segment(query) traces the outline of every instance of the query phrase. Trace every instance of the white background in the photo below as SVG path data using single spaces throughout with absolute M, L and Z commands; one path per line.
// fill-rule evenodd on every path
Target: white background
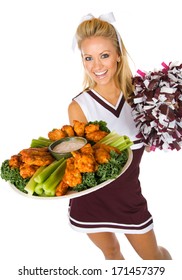
M 83 0 L 72 1 L 50 0 L 13 1 L 7 0 L 0 0 L 0 118 L 1 122 L 0 151 L 0 163 L 25 147 L 29 147 L 31 140 L 40 136 L 47 137 L 47 133 L 53 128 L 68 124 L 67 107 L 72 98 L 82 90 L 82 71 L 79 51 L 73 52 L 71 48 L 73 36 L 82 16 L 90 12 L 96 16 L 113 11 L 117 20 L 115 24 L 123 39 L 127 49 L 132 59 L 131 66 L 134 74 L 137 69 L 147 70 L 159 69 L 163 61 L 167 64 L 171 61 L 182 61 L 181 26 L 181 17 L 180 0 L 167 1 L 125 0 L 106 0 L 102 1 L 96 0 L 89 1 Z M 29 268 L 40 266 L 49 268 L 58 266 L 89 265 L 96 263 L 100 265 L 106 266 L 102 254 L 88 239 L 86 235 L 75 232 L 69 227 L 67 216 L 68 199 L 39 200 L 24 197 L 12 190 L 6 182 L 1 180 L 0 185 L 0 279 L 21 279 L 16 271 L 24 265 Z M 175 271 L 181 256 L 181 214 L 182 210 L 181 197 L 181 152 L 169 152 L 158 151 L 145 154 L 141 165 L 141 181 L 143 192 L 148 201 L 149 209 L 154 218 L 155 230 L 159 244 L 167 247 L 174 259 L 170 265 L 170 271 Z M 122 235 L 118 235 L 122 251 L 128 261 L 137 265 L 143 264 Z M 31 276 L 24 279 L 44 279 Z

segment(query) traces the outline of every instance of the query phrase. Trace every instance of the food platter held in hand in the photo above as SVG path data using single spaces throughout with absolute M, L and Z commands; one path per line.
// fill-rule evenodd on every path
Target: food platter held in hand
M 116 178 L 110 179 L 101 183 L 96 186 L 78 192 L 70 189 L 65 195 L 59 196 L 55 196 L 51 197 L 47 196 L 40 196 L 30 195 L 23 192 L 16 188 L 13 184 L 9 184 L 11 188 L 19 194 L 20 194 L 26 197 L 37 199 L 45 199 L 43 200 L 50 199 L 69 199 L 76 198 L 82 196 L 87 195 L 104 187 L 108 187 L 106 186 L 115 180 L 119 177 L 123 175 L 122 174 L 126 172 L 126 171 L 129 167 L 131 163 L 133 158 L 133 154 L 131 148 L 127 149 L 128 153 L 128 158 L 126 163 L 122 169 L 120 173 Z
M 101 121 L 90 122 L 86 124 L 78 121 L 74 121 L 74 125 L 65 125 L 60 129 L 54 129 L 48 133 L 48 138 L 40 137 L 37 139 L 33 139 L 29 148 L 23 149 L 3 162 L 1 166 L 1 178 L 8 182 L 13 189 L 24 196 L 39 199 L 68 198 L 72 198 L 81 196 L 97 190 L 107 185 L 125 172 L 131 163 L 132 159 L 132 151 L 129 147 L 134 143 L 125 135 L 120 135 L 115 132 L 108 129 L 105 122 Z

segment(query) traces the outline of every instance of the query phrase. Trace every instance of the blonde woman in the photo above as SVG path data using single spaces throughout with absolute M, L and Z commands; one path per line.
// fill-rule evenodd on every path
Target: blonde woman
M 82 122 L 86 122 L 98 120 L 104 120 L 111 131 L 115 131 L 121 135 L 127 135 L 135 143 L 131 146 L 133 153 L 133 160 L 128 170 L 116 180 L 105 187 L 86 195 L 70 200 L 70 223 L 73 229 L 87 234 L 90 239 L 103 253 L 106 260 L 123 260 L 125 259 L 117 239 L 115 233 L 123 233 L 141 258 L 147 260 L 171 259 L 169 252 L 163 247 L 158 246 L 153 228 L 153 220 L 151 214 L 148 209 L 147 202 L 142 193 L 139 178 L 139 167 L 144 148 L 142 140 L 137 138 L 138 131 L 132 118 L 129 100 L 133 91 L 132 80 L 132 74 L 129 66 L 126 49 L 118 32 L 112 24 L 105 18 L 96 18 L 89 14 L 79 25 L 76 32 L 76 41 L 80 51 L 85 73 L 83 91 L 74 98 L 69 106 L 68 111 L 70 122 L 73 126 L 73 120 L 78 120 Z

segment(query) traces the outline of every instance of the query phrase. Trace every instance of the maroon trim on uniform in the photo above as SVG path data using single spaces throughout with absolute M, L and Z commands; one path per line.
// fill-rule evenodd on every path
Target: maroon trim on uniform
M 78 94 L 73 98 L 71 99 L 73 100 L 82 94 L 83 94 L 83 91 Z
M 100 104 L 105 108 L 115 115 L 117 117 L 119 117 L 121 111 L 125 101 L 124 96 L 121 98 L 119 105 L 117 109 L 115 109 L 110 106 L 101 99 L 90 90 L 86 92 Z
M 142 141 L 144 140 L 141 139 L 133 141 L 134 144 L 138 144 L 144 142 Z

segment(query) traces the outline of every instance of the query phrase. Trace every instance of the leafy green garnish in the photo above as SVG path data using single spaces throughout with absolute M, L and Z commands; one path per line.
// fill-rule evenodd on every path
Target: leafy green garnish
M 113 149 L 110 153 L 111 157 L 107 163 L 101 164 L 98 166 L 98 170 L 94 173 L 94 172 L 83 173 L 82 176 L 82 183 L 73 188 L 73 190 L 78 191 L 82 191 L 88 189 L 97 185 L 109 179 L 113 179 L 117 177 L 120 174 L 128 159 L 128 150 L 126 149 L 120 154 L 116 153 Z
M 5 180 L 6 181 L 8 181 L 15 186 L 21 191 L 26 193 L 26 190 L 25 192 L 24 188 L 30 179 L 31 178 L 27 178 L 25 179 L 21 177 L 20 173 L 18 168 L 11 168 L 9 165 L 9 160 L 6 160 L 2 163 L 1 168 L 1 178 Z
M 107 163 L 99 165 L 98 169 L 96 173 L 96 174 L 99 178 L 98 179 L 98 183 L 104 182 L 105 181 L 109 179 L 113 179 L 117 177 L 120 173 L 122 169 L 122 167 L 126 164 L 128 157 L 128 152 L 129 151 L 125 150 L 119 155 L 114 151 L 111 151 L 110 153 L 111 157 L 109 161 Z
M 97 124 L 95 125 L 99 124 L 99 129 L 103 131 L 105 131 L 109 133 L 110 133 L 110 131 L 107 126 L 107 123 L 105 121 L 101 120 L 99 121 L 91 121 L 87 123 L 87 125 L 92 124 Z

